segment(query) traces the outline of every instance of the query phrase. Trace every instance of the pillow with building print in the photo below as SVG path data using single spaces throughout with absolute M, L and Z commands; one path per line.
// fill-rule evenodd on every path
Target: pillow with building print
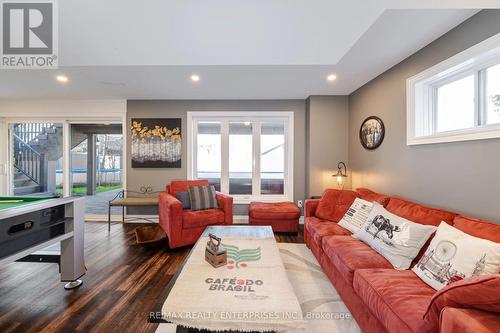
M 392 264 L 394 268 L 403 270 L 409 268 L 413 260 L 418 254 L 420 250 L 425 244 L 429 237 L 434 233 L 437 228 L 433 226 L 419 224 L 396 215 L 386 210 L 383 206 L 374 201 L 373 207 L 368 216 L 366 221 L 361 227 L 353 236 L 358 239 L 364 242 L 388 260 Z
M 444 222 L 441 222 L 434 238 L 425 253 L 416 265 L 412 269 L 422 280 L 432 287 L 437 290 L 441 289 L 447 285 L 456 281 L 475 276 L 499 273 L 500 267 L 500 243 L 497 243 L 469 235 L 451 226 Z

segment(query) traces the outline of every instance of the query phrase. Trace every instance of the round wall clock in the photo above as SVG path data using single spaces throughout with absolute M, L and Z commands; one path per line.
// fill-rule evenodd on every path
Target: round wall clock
M 385 134 L 385 127 L 383 121 L 379 118 L 375 116 L 370 116 L 364 120 L 360 128 L 359 135 L 362 146 L 366 149 L 371 150 L 375 149 L 379 147 L 383 141 Z

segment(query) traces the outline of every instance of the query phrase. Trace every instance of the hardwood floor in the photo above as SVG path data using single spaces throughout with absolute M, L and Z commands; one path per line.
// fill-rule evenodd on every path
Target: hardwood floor
M 0 268 L 0 332 L 155 332 L 157 324 L 147 323 L 148 315 L 156 300 L 191 249 L 170 250 L 162 246 L 152 249 L 146 249 L 136 245 L 134 229 L 142 224 L 114 224 L 108 235 L 106 223 L 86 222 L 85 255 L 88 272 L 83 278 L 84 284 L 80 287 L 70 291 L 64 290 L 63 285 L 59 280 L 57 264 L 13 263 Z M 276 235 L 278 242 L 303 243 L 302 231 L 299 235 Z

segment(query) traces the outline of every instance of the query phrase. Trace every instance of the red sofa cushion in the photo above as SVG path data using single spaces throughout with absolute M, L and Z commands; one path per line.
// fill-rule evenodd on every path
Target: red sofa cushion
M 189 186 L 207 186 L 209 185 L 208 180 L 173 180 L 167 187 L 167 192 L 176 197 L 177 196 L 177 192 L 182 191 L 187 191 L 189 190 Z
M 224 224 L 224 211 L 217 209 L 209 209 L 205 210 L 194 211 L 188 210 L 184 210 L 183 215 L 183 229 L 195 228 L 209 225 L 220 224 Z
M 369 309 L 379 320 L 386 328 L 390 332 L 416 332 L 422 324 L 422 318 L 435 290 L 426 284 L 410 270 L 380 269 L 360 269 L 355 272 L 354 277 L 353 286 L 357 293 Z
M 443 210 L 423 206 L 416 203 L 396 198 L 391 198 L 386 208 L 390 212 L 414 222 L 422 224 L 438 226 L 443 221 L 451 225 L 457 214 Z
M 336 235 L 351 235 L 350 231 L 339 226 L 337 223 L 326 220 L 322 220 L 318 218 L 314 217 L 306 217 L 305 227 L 311 238 L 321 247 L 323 237 L 327 236 Z
M 271 203 L 261 202 L 251 202 L 249 206 L 249 216 L 255 219 L 264 220 L 294 220 L 300 218 L 300 210 L 294 203 L 290 202 L 275 202 Z
M 383 194 L 377 193 L 366 188 L 357 188 L 356 191 L 359 195 L 360 198 L 371 202 L 377 202 L 383 206 L 386 207 L 389 202 L 390 198 L 389 196 Z
M 462 216 L 458 216 L 454 219 L 453 226 L 456 228 L 470 235 L 480 238 L 490 240 L 494 242 L 500 243 L 500 225 L 489 222 L 481 220 Z
M 362 242 L 350 236 L 327 236 L 323 238 L 322 247 L 326 255 L 335 266 L 349 284 L 352 285 L 354 277 L 355 270 L 367 268 L 393 268 L 392 264 L 382 256 L 375 251 L 369 246 Z
M 344 215 L 352 204 L 355 199 L 359 196 L 356 192 L 348 190 L 343 190 L 329 189 L 324 192 L 316 210 L 315 214 L 318 218 L 335 222 L 338 222 Z
M 469 307 L 492 312 L 500 313 L 500 274 L 481 276 L 465 279 L 451 284 L 440 290 L 433 296 L 431 301 L 424 316 L 424 324 L 429 331 L 437 331 L 439 327 L 439 318 L 442 310 L 446 307 L 462 307 L 467 308 Z
M 499 331 L 500 323 L 500 316 L 494 313 L 471 309 L 445 308 L 441 314 L 439 333 L 444 333 L 495 333 Z

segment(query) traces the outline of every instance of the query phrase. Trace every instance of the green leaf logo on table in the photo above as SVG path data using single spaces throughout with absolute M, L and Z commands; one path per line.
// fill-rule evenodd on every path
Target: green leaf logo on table
M 204 281 L 209 285 L 209 290 L 216 291 L 255 292 L 255 287 L 263 285 L 263 280 L 241 279 L 235 277 L 233 278 L 208 278 Z M 225 244 L 222 244 L 227 252 L 227 260 L 228 258 L 227 267 L 229 269 L 239 269 L 248 267 L 248 262 L 257 261 L 261 260 L 261 249 L 260 247 L 252 249 L 241 249 L 237 246 Z
M 248 266 L 247 262 L 253 261 L 257 261 L 261 259 L 261 249 L 260 247 L 253 249 L 241 249 L 235 245 L 222 244 L 227 252 L 228 265 L 228 269 L 240 268 L 244 268 Z

